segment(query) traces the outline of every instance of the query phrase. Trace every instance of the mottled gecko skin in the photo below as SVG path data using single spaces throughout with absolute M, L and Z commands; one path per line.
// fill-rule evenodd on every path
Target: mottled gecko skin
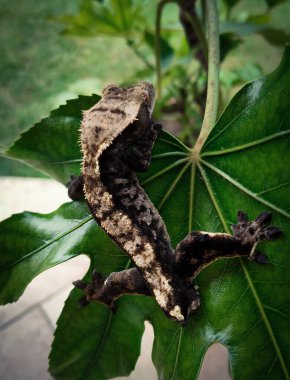
M 69 194 L 72 199 L 79 199 L 82 188 L 92 214 L 98 223 L 112 239 L 132 260 L 136 267 L 124 271 L 112 273 L 105 279 L 94 271 L 91 283 L 87 284 L 82 281 L 74 282 L 75 286 L 83 290 L 85 295 L 81 300 L 82 306 L 93 300 L 105 303 L 109 307 L 114 308 L 114 300 L 124 294 L 134 294 L 153 295 L 160 306 L 168 317 L 184 325 L 189 315 L 199 307 L 200 301 L 198 293 L 192 285 L 193 278 L 205 267 L 220 257 L 236 257 L 245 256 L 261 264 L 266 264 L 266 256 L 256 250 L 256 246 L 260 241 L 278 239 L 282 231 L 276 227 L 267 227 L 272 215 L 268 212 L 261 213 L 253 222 L 249 222 L 246 214 L 238 211 L 238 224 L 232 226 L 233 236 L 229 234 L 194 231 L 182 240 L 174 252 L 164 222 L 138 181 L 136 172 L 148 170 L 152 148 L 161 127 L 150 119 L 155 99 L 153 86 L 147 82 L 142 83 L 124 88 L 114 85 L 104 88 L 102 99 L 84 114 L 81 130 L 81 139 L 83 155 L 82 175 L 74 180 L 69 187 Z
M 135 171 L 142 171 L 148 168 L 152 146 L 157 136 L 158 127 L 150 120 L 155 98 L 153 86 L 147 83 L 143 83 L 131 87 L 123 88 L 115 86 L 108 87 L 104 91 L 102 100 L 84 114 L 82 125 L 83 174 L 85 195 L 92 213 L 99 224 L 107 233 L 130 257 L 139 270 L 158 303 L 167 315 L 182 322 L 187 315 L 189 302 L 188 294 L 192 295 L 192 288 L 173 269 L 174 252 L 164 223 L 158 212 L 139 183 Z M 138 160 L 137 147 L 138 141 L 141 141 L 142 161 Z M 112 125 L 119 128 L 117 135 Z M 124 121 L 124 116 L 128 115 L 129 121 Z M 126 129 L 121 127 L 122 122 Z M 191 299 L 190 304 L 195 300 Z

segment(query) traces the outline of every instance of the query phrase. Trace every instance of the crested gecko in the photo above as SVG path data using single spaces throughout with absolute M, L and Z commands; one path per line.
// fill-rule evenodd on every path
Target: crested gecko
M 151 119 L 155 98 L 154 87 L 145 81 L 125 88 L 115 85 L 109 85 L 103 91 L 101 100 L 95 105 L 84 113 L 81 128 L 81 142 L 83 154 L 82 175 L 72 180 L 69 187 L 69 194 L 72 199 L 79 199 L 83 190 L 89 207 L 94 218 L 110 237 L 132 260 L 134 267 L 123 271 L 111 273 L 106 279 L 94 270 L 90 284 L 79 280 L 74 282 L 75 286 L 83 290 L 85 294 L 80 301 L 80 305 L 85 305 L 91 301 L 99 301 L 114 309 L 114 300 L 124 294 L 141 294 L 154 296 L 166 316 L 184 325 L 189 317 L 200 306 L 200 298 L 197 290 L 192 283 L 195 276 L 207 265 L 220 257 L 229 257 L 246 256 L 261 264 L 266 263 L 266 256 L 255 250 L 257 242 L 276 239 L 282 234 L 278 227 L 267 227 L 272 215 L 268 212 L 261 213 L 253 222 L 249 222 L 245 212 L 238 212 L 238 224 L 232 226 L 233 234 L 194 231 L 186 237 L 173 250 L 166 227 L 161 216 L 139 183 L 136 173 L 145 171 L 149 168 L 151 152 L 161 126 Z

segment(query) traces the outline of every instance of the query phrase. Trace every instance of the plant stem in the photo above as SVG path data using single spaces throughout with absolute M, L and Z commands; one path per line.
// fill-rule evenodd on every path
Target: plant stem
M 188 43 L 189 47 L 194 51 L 197 46 L 196 57 L 200 62 L 207 72 L 207 41 L 204 32 L 204 28 L 199 19 L 196 12 L 195 0 L 179 0 L 178 4 L 180 8 L 179 17 L 185 33 Z
M 185 13 L 188 19 L 196 33 L 197 36 L 203 53 L 207 61 L 208 48 L 207 45 L 207 41 L 204 34 L 203 28 L 199 19 L 196 14 L 197 13 L 190 14 L 186 12 Z
M 206 6 L 205 8 L 205 1 L 207 0 L 201 0 L 201 6 L 202 18 L 202 22 L 205 29 L 206 20 L 205 17 L 205 12 L 206 14 L 205 10 Z
M 208 70 L 207 93 L 205 112 L 201 130 L 193 151 L 195 156 L 198 156 L 204 144 L 216 121 L 218 109 L 219 91 L 219 63 L 220 59 L 219 34 L 218 13 L 216 0 L 206 0 L 206 11 L 208 30 Z
M 138 49 L 133 40 L 127 39 L 126 40 L 127 44 L 138 57 L 139 58 L 141 59 L 148 69 L 153 70 L 154 70 L 154 66 L 150 63 L 145 55 Z
M 157 6 L 156 14 L 155 31 L 155 57 L 156 63 L 157 85 L 157 98 L 161 99 L 162 91 L 162 87 L 161 66 L 161 20 L 163 9 L 165 5 L 174 0 L 160 0 Z

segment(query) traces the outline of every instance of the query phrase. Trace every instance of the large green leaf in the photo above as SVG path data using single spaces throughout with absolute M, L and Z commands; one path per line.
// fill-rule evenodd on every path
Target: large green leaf
M 103 238 L 99 228 L 93 223 L 86 207 L 79 202 L 63 204 L 59 209 L 52 213 L 47 215 L 26 212 L 22 214 L 17 214 L 6 220 L 1 223 L 0 238 L 0 242 L 2 253 L 0 257 L 0 300 L 1 304 L 16 301 L 22 293 L 31 280 L 40 273 L 85 251 L 86 245 L 84 242 L 86 237 L 97 244 Z M 83 235 L 84 239 L 79 238 L 80 234 Z
M 247 211 L 252 219 L 263 210 L 272 210 L 274 223 L 284 229 L 284 238 L 274 242 L 264 243 L 261 249 L 266 251 L 270 262 L 266 267 L 241 259 L 222 259 L 211 265 L 197 277 L 203 304 L 184 329 L 167 319 L 153 299 L 140 296 L 123 297 L 119 300 L 116 315 L 98 303 L 79 310 L 76 305 L 81 292 L 76 289 L 71 292 L 58 323 L 50 359 L 50 370 L 57 379 L 101 379 L 128 374 L 134 367 L 139 353 L 144 320 L 149 320 L 154 328 L 155 338 L 153 350 L 153 360 L 161 379 L 196 379 L 206 349 L 214 342 L 224 343 L 229 350 L 231 371 L 234 379 L 289 379 L 290 361 L 289 349 L 290 335 L 290 258 L 288 245 L 290 201 L 289 197 L 290 177 L 289 167 L 290 151 L 289 135 L 290 75 L 290 47 L 288 47 L 279 68 L 268 76 L 245 86 L 233 99 L 213 129 L 199 157 L 195 161 L 191 150 L 167 133 L 162 133 L 155 146 L 150 170 L 140 176 L 141 183 L 163 216 L 174 246 L 191 230 L 228 231 L 230 224 L 235 222 L 237 210 Z M 89 277 L 93 266 L 105 274 L 128 267 L 129 261 L 96 226 L 83 203 L 72 203 L 63 206 L 53 214 L 44 216 L 29 214 L 14 217 L 1 224 L 5 235 L 6 249 L 3 253 L 4 273 L 7 278 L 22 265 L 41 265 L 43 256 L 43 270 L 79 253 L 85 253 L 91 257 L 91 267 L 87 275 Z M 89 106 L 89 98 L 72 101 L 75 118 L 68 117 L 63 134 L 57 134 L 53 122 L 40 123 L 24 134 L 9 151 L 9 155 L 29 162 L 65 184 L 70 174 L 78 174 L 80 157 L 77 142 L 77 131 L 84 102 Z M 3 292 L 3 301 L 17 298 L 29 280 L 41 270 L 37 270 L 25 281 L 19 284 L 13 280 Z M 8 234 L 26 229 L 32 236 L 22 248 L 15 249 L 17 243 Z M 41 245 L 54 239 L 58 239 L 47 247 Z M 63 109 L 65 119 L 66 105 Z
M 80 172 L 81 158 L 80 147 L 78 143 L 79 139 L 79 131 L 82 111 L 88 109 L 96 103 L 101 97 L 94 95 L 92 96 L 81 96 L 77 99 L 71 100 L 66 104 L 51 112 L 50 116 L 43 119 L 31 129 L 21 135 L 21 136 L 6 153 L 7 156 L 20 160 L 46 173 L 52 177 L 65 184 L 69 181 L 70 175 L 77 174 Z

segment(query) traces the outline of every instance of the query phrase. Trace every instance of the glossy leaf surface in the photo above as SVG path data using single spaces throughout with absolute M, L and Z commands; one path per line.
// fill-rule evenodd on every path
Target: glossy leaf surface
M 95 223 L 92 223 L 91 218 L 85 205 L 76 202 L 64 204 L 54 212 L 46 215 L 28 212 L 14 215 L 1 223 L 0 236 L 1 251 L 0 262 L 0 300 L 1 304 L 16 301 L 23 292 L 25 288 L 34 277 L 45 270 L 50 268 L 75 256 L 85 249 L 80 232 L 85 238 L 87 234 L 97 242 L 101 237 L 97 236 Z
M 50 370 L 57 379 L 101 379 L 129 374 L 133 369 L 139 353 L 144 319 L 153 324 L 155 335 L 153 357 L 160 379 L 194 379 L 198 374 L 205 351 L 214 342 L 221 342 L 229 348 L 232 379 L 289 379 L 290 361 L 289 349 L 290 333 L 290 258 L 289 247 L 290 175 L 289 168 L 290 154 L 289 129 L 290 119 L 290 48 L 288 47 L 279 68 L 268 76 L 247 85 L 235 96 L 213 129 L 198 159 L 194 160 L 191 150 L 167 133 L 162 133 L 154 148 L 152 163 L 148 172 L 140 176 L 140 181 L 164 218 L 174 246 L 191 230 L 228 231 L 230 224 L 235 223 L 237 210 L 246 210 L 252 220 L 262 210 L 272 210 L 274 223 L 283 229 L 284 237 L 278 241 L 263 243 L 260 248 L 270 257 L 268 265 L 262 266 L 246 260 L 222 259 L 209 266 L 196 278 L 203 304 L 184 329 L 168 320 L 153 299 L 139 296 L 124 297 L 119 300 L 116 315 L 98 303 L 79 310 L 76 305 L 81 292 L 75 289 L 71 293 L 60 317 L 50 358 Z M 4 273 L 9 278 L 18 265 L 33 263 L 37 266 L 43 258 L 43 270 L 79 253 L 86 253 L 92 258 L 88 277 L 95 266 L 103 275 L 129 266 L 128 258 L 115 247 L 90 218 L 86 206 L 81 203 L 71 203 L 63 206 L 53 214 L 45 216 L 26 214 L 14 217 L 2 223 L 6 245 L 2 255 Z M 9 155 L 25 160 L 29 153 L 29 162 L 65 184 L 69 175 L 78 173 L 80 156 L 77 143 L 77 130 L 81 116 L 79 99 L 68 103 L 74 105 L 74 123 L 69 117 L 61 141 L 56 133 L 49 135 L 51 128 L 44 128 L 50 119 L 26 132 L 10 150 Z M 13 249 L 16 239 L 9 239 L 9 233 L 21 229 L 29 231 L 33 236 L 22 249 Z M 11 285 L 3 293 L 3 301 L 19 295 L 25 286 L 11 281 Z M 36 145 L 42 134 L 56 149 L 43 145 L 41 149 Z M 54 244 L 42 249 L 43 240 L 48 241 L 64 233 Z M 40 224 L 32 222 L 40 218 L 43 222 L 40 229 L 35 228 Z M 90 98 L 82 98 L 82 102 L 89 103 Z M 13 260 L 21 260 L 21 264 L 13 264 Z M 38 253 L 27 256 L 34 249 Z M 71 231 L 68 238 L 64 231 Z M 83 222 L 79 228 L 71 229 Z M 55 130 L 52 122 L 51 132 Z M 62 229 L 56 233 L 57 226 Z

